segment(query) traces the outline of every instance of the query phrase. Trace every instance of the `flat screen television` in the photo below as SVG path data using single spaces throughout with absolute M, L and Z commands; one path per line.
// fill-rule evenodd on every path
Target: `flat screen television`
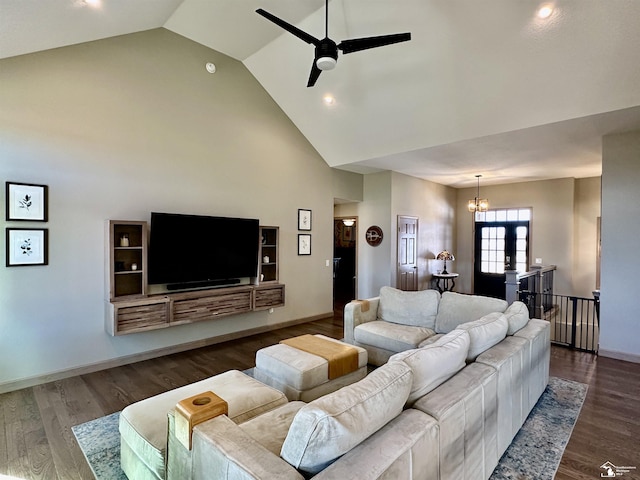
M 152 212 L 148 259 L 148 280 L 150 284 L 167 284 L 170 289 L 233 284 L 238 283 L 241 278 L 257 276 L 259 248 L 259 221 L 255 219 L 189 215 Z

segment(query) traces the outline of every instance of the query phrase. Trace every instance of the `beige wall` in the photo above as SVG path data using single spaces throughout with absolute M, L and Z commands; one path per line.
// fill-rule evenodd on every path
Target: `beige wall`
M 357 294 L 359 298 L 370 298 L 378 295 L 380 287 L 387 285 L 396 286 L 397 260 L 397 216 L 402 215 L 419 217 L 419 249 L 418 253 L 419 289 L 430 288 L 431 274 L 440 267 L 433 258 L 438 252 L 455 244 L 455 208 L 456 196 L 455 189 L 394 172 L 383 172 L 364 176 L 364 200 L 360 202 L 335 205 L 334 212 L 335 217 L 352 216 L 358 217 L 358 290 Z M 377 248 L 366 244 L 365 234 L 368 227 L 376 224 L 382 228 L 384 236 L 383 242 Z
M 640 327 L 638 309 L 638 302 L 635 291 L 640 264 L 638 249 L 640 234 L 640 196 L 638 187 L 640 183 L 640 131 L 622 134 L 605 136 L 603 142 L 602 207 L 602 258 L 600 355 L 640 362 Z
M 590 178 L 576 179 L 575 186 L 574 234 L 573 290 L 575 295 L 586 297 L 591 297 L 596 286 L 597 256 L 598 249 L 597 240 L 597 231 L 598 219 L 601 215 L 601 177 L 592 177 Z
M 491 209 L 532 207 L 532 219 L 530 233 L 530 259 L 533 264 L 536 258 L 542 258 L 543 265 L 557 265 L 555 280 L 555 290 L 557 294 L 589 296 L 595 287 L 596 253 L 595 249 L 596 227 L 600 200 L 599 179 L 566 179 L 561 179 L 492 186 L 481 186 L 481 197 L 489 199 Z M 476 195 L 476 189 L 458 189 L 457 230 L 457 269 L 461 275 L 460 281 L 463 291 L 472 292 L 472 271 L 473 249 L 472 215 L 466 210 L 467 201 Z
M 396 285 L 397 245 L 397 215 L 417 216 L 419 220 L 418 264 L 419 280 L 419 289 L 431 288 L 431 275 L 442 268 L 441 262 L 434 259 L 441 250 L 452 250 L 456 244 L 456 226 L 455 222 L 456 202 L 456 192 L 453 188 L 401 174 L 393 173 L 393 194 L 392 205 L 394 228 L 391 236 L 392 266 L 392 285 Z M 456 268 L 454 262 L 451 268 Z
M 0 268 L 0 386 L 14 382 L 234 332 L 332 312 L 332 270 L 325 262 L 332 258 L 333 172 L 241 63 L 163 29 L 159 29 L 0 61 L 0 180 L 49 185 L 49 223 L 26 225 L 50 229 L 49 266 Z M 262 312 L 115 338 L 104 331 L 105 265 L 104 225 L 107 219 L 148 220 L 152 211 L 260 218 L 262 224 L 280 226 L 280 281 L 286 284 L 286 306 L 272 313 Z M 312 256 L 297 256 L 297 208 L 313 210 Z M 212 60 L 219 71 L 210 76 L 203 66 Z M 3 227 L 25 225 L 3 222 Z

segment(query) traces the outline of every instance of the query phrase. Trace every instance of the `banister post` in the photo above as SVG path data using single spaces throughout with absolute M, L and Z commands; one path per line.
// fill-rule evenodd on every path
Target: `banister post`
M 535 302 L 535 318 L 544 318 L 544 312 L 542 294 L 543 296 L 542 279 L 543 275 L 541 266 L 535 266 L 531 265 L 531 270 L 535 272 L 534 286 Z
M 505 270 L 505 298 L 509 305 L 510 305 L 515 301 L 519 299 L 519 287 L 520 283 L 517 270 Z

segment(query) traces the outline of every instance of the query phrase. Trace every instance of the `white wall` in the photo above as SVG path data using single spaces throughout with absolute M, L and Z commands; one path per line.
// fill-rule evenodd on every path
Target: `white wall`
M 333 216 L 332 171 L 240 62 L 162 29 L 0 60 L 0 180 L 49 185 L 49 223 L 26 225 L 50 229 L 49 266 L 0 268 L 0 386 L 71 369 L 229 333 L 332 312 L 332 271 L 324 262 L 332 257 Z M 280 226 L 280 281 L 286 285 L 286 306 L 272 313 L 258 312 L 208 322 L 113 338 L 104 331 L 105 279 L 105 220 L 148 220 L 152 211 L 260 218 L 261 224 Z M 297 256 L 297 208 L 313 209 L 312 256 Z M 219 72 L 210 76 L 203 67 L 209 61 L 216 63 Z M 2 220 L 2 227 L 26 226 Z
M 602 212 L 602 255 L 601 290 L 600 355 L 608 356 L 640 362 L 640 327 L 637 298 L 635 290 L 640 269 L 640 259 L 638 252 L 640 233 L 640 196 L 639 192 L 640 178 L 640 131 L 603 137 Z

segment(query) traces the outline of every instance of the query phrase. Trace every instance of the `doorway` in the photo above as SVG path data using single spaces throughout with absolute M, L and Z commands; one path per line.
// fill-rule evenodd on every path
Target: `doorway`
M 529 263 L 529 241 L 531 209 L 511 209 L 509 210 L 494 210 L 486 212 L 476 213 L 475 219 L 474 260 L 474 294 L 505 299 L 506 294 L 505 285 L 506 276 L 505 270 L 517 270 L 521 272 L 527 272 Z
M 418 217 L 398 215 L 397 261 L 398 265 L 397 276 L 397 288 L 406 291 L 418 291 L 418 269 L 417 260 L 418 238 Z
M 334 311 L 342 312 L 345 304 L 356 298 L 357 266 L 357 218 L 353 217 L 335 217 L 334 222 L 333 286 L 333 303 Z

